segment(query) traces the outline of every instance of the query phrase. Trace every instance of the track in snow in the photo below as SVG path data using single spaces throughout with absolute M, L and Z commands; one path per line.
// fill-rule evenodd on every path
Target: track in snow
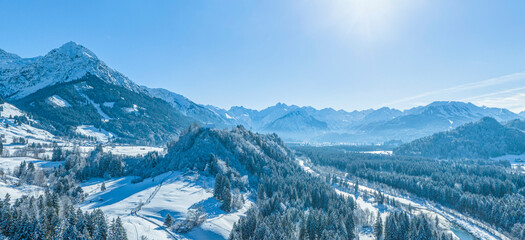
M 142 208 L 144 206 L 150 203 L 159 191 L 165 181 L 171 177 L 173 173 L 170 173 L 169 175 L 162 179 L 160 183 L 157 185 L 152 193 L 144 203 L 139 203 L 139 204 L 136 208 L 132 209 L 130 215 L 133 216 L 141 218 L 153 224 L 159 228 L 160 229 L 164 231 L 170 236 L 174 239 L 183 239 L 178 236 L 174 234 L 163 226 L 162 226 L 155 222 L 143 216 L 138 213 Z

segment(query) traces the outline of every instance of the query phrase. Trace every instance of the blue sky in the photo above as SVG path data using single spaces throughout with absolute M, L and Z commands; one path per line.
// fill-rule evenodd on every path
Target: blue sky
M 89 48 L 110 66 L 122 72 L 136 82 L 151 87 L 161 87 L 182 94 L 198 103 L 214 105 L 225 108 L 238 105 L 259 109 L 279 102 L 349 110 L 375 108 L 386 105 L 403 109 L 437 100 L 462 100 L 490 106 L 506 107 L 514 111 L 525 110 L 525 1 L 445 0 L 440 1 L 338 0 L 318 1 L 296 0 L 236 1 L 47 1 L 0 1 L 0 48 L 27 57 L 42 55 L 68 41 L 75 41 Z

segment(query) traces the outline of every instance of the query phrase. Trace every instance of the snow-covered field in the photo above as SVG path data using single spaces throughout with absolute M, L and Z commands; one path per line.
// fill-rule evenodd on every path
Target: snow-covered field
M 108 142 L 110 139 L 118 137 L 115 134 L 107 131 L 106 130 L 97 128 L 91 125 L 80 125 L 82 126 L 77 126 L 76 131 L 80 135 L 93 138 L 100 142 Z
M 107 152 L 110 152 L 117 155 L 135 156 L 140 155 L 144 155 L 150 152 L 157 152 L 162 153 L 166 150 L 165 149 L 160 147 L 142 146 L 131 146 L 123 145 L 125 146 L 120 146 L 116 145 L 118 146 L 106 146 L 102 149 Z
M 33 162 L 37 167 L 46 168 L 54 168 L 52 167 L 58 166 L 62 164 L 62 162 L 55 162 L 45 161 L 38 159 L 27 157 L 1 157 L 0 160 L 0 169 L 8 170 L 11 171 L 25 161 L 26 163 Z
M 214 198 L 212 193 L 213 179 L 195 174 L 184 174 L 180 172 L 170 172 L 152 178 L 148 178 L 139 183 L 130 183 L 136 177 L 126 177 L 105 181 L 106 189 L 103 193 L 100 189 L 103 179 L 95 179 L 83 184 L 83 188 L 89 195 L 85 202 L 80 205 L 83 210 L 91 210 L 100 208 L 111 218 L 121 216 L 129 239 L 138 239 L 142 234 L 151 239 L 167 239 L 174 236 L 179 239 L 226 239 L 233 225 L 247 210 L 251 206 L 252 202 L 248 200 L 243 208 L 230 214 L 219 209 L 220 203 Z M 207 220 L 200 226 L 185 234 L 178 234 L 163 227 L 163 222 L 168 213 L 177 220 L 185 219 L 188 210 L 194 208 L 200 204 L 206 212 Z
M 42 187 L 31 185 L 24 184 L 20 185 L 17 183 L 19 182 L 17 178 L 10 176 L 6 176 L 2 179 L 0 179 L 0 198 L 3 199 L 7 193 L 10 195 L 12 201 L 25 195 L 30 196 L 37 196 L 45 190 Z M 38 159 L 26 157 L 0 157 L 0 168 L 4 173 L 11 172 L 23 162 L 25 161 L 26 163 L 33 162 L 37 168 L 51 168 L 62 164 L 62 162 L 53 162 L 43 161 Z
M 512 167 L 513 168 L 522 172 L 523 173 L 525 173 L 525 154 L 520 154 L 522 155 L 506 155 L 494 158 L 491 159 L 498 160 L 507 160 L 511 163 Z

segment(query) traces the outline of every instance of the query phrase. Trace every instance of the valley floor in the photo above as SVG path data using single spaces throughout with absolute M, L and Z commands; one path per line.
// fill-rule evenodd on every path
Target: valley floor
M 397 209 L 401 208 L 405 210 L 412 209 L 412 213 L 419 214 L 419 213 L 427 215 L 432 219 L 438 217 L 441 227 L 454 235 L 457 239 L 464 240 L 480 239 L 485 240 L 509 240 L 509 238 L 486 224 L 459 213 L 458 212 L 435 203 L 427 201 L 423 199 L 398 193 L 392 189 L 387 194 L 381 185 L 382 193 L 387 197 L 396 201 L 399 205 Z M 363 210 L 373 213 L 372 216 L 377 216 L 378 212 L 384 220 L 388 211 L 395 211 L 396 207 L 376 203 L 373 195 L 378 192 L 377 188 L 364 186 L 360 184 L 358 195 L 348 189 L 343 189 L 333 185 L 338 193 L 355 199 L 358 207 Z M 343 180 L 351 186 L 355 184 L 347 179 L 346 174 L 333 169 L 329 169 L 312 166 L 307 159 L 299 158 L 297 160 L 303 170 L 315 175 L 328 174 L 334 175 Z M 363 228 L 360 233 L 360 239 L 375 239 L 372 233 L 369 229 Z

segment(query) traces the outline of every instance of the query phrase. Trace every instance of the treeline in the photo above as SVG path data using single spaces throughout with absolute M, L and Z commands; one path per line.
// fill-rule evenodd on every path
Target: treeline
M 309 157 L 314 164 L 333 167 L 350 174 L 369 181 L 386 184 L 394 188 L 401 189 L 447 206 L 491 224 L 519 239 L 525 237 L 525 185 L 525 178 L 523 174 L 512 170 L 510 164 L 506 161 L 470 160 L 439 160 L 417 157 L 411 157 L 365 154 L 351 153 L 326 148 L 301 147 L 296 149 Z

